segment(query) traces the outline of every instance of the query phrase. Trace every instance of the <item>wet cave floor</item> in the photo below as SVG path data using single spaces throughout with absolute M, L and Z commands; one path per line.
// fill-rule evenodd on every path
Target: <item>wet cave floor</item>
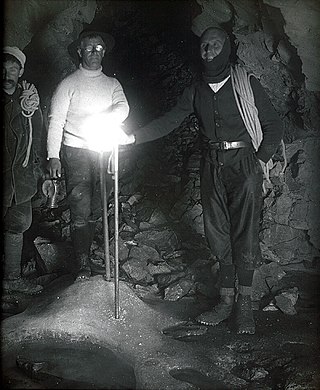
M 241 389 L 320 389 L 318 362 L 319 358 L 319 275 L 290 270 L 280 283 L 287 287 L 298 286 L 300 294 L 296 305 L 297 315 L 286 315 L 278 311 L 255 311 L 256 335 L 235 335 L 231 320 L 214 327 L 197 326 L 192 319 L 208 307 L 208 302 L 203 302 L 187 296 L 174 303 L 154 298 L 140 301 L 125 284 L 121 284 L 120 319 L 113 319 L 112 283 L 106 286 L 102 276 L 95 276 L 88 282 L 73 284 L 69 276 L 63 276 L 52 282 L 41 295 L 30 299 L 25 311 L 2 320 L 2 387 L 10 389 L 164 389 L 198 389 L 202 390 Z

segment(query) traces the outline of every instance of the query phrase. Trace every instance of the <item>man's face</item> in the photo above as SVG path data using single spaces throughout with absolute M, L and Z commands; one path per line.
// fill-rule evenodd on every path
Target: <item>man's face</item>
M 14 93 L 16 89 L 18 83 L 19 77 L 21 77 L 23 73 L 23 70 L 19 64 L 14 61 L 5 61 L 3 64 L 3 90 L 10 95 Z
M 200 53 L 203 60 L 207 62 L 211 62 L 215 57 L 219 55 L 222 50 L 225 40 L 226 39 L 224 34 L 222 31 L 215 29 L 211 29 L 206 32 L 201 38 L 200 47 Z
M 91 70 L 98 70 L 101 66 L 102 60 L 105 53 L 105 44 L 101 37 L 97 36 L 91 38 L 87 37 L 83 39 L 81 43 L 81 47 L 78 49 L 78 53 L 81 58 L 81 61 L 83 68 Z

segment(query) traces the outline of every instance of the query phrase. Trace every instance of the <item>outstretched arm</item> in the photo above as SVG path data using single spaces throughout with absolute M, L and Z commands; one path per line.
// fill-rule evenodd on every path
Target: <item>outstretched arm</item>
M 178 127 L 184 119 L 194 111 L 193 104 L 194 87 L 192 86 L 186 88 L 183 93 L 178 99 L 177 104 L 169 111 L 160 117 L 152 121 L 145 126 L 141 128 L 134 133 L 136 142 L 137 144 L 152 141 L 160 138 L 168 134 Z

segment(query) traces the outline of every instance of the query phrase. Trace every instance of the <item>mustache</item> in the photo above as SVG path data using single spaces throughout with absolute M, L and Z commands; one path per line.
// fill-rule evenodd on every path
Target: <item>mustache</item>
M 16 82 L 15 81 L 11 79 L 3 79 L 3 82 L 10 83 L 12 84 Z

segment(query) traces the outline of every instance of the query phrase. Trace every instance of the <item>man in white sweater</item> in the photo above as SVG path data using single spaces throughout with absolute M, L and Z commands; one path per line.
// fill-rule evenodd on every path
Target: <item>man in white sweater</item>
M 61 162 L 64 169 L 67 193 L 71 214 L 71 234 L 77 265 L 76 281 L 87 280 L 91 275 L 89 256 L 90 249 L 93 238 L 96 220 L 101 216 L 101 193 L 99 181 L 99 151 L 112 150 L 112 137 L 114 137 L 114 129 L 118 128 L 116 136 L 118 144 L 126 144 L 134 142 L 134 137 L 126 135 L 120 128 L 121 123 L 127 118 L 129 111 L 128 103 L 122 87 L 118 80 L 103 74 L 101 65 L 104 55 L 110 51 L 114 45 L 114 40 L 109 34 L 88 30 L 82 32 L 69 50 L 75 47 L 80 59 L 79 68 L 60 83 L 53 95 L 49 117 L 49 125 L 47 143 L 48 163 L 47 168 L 52 179 L 61 177 Z M 108 174 L 107 183 L 111 186 L 112 180 Z

